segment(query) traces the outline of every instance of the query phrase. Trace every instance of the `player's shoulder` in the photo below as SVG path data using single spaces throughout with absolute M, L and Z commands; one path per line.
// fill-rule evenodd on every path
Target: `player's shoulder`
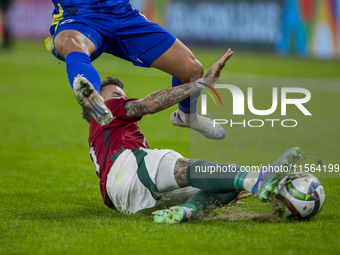
M 137 98 L 133 98 L 117 97 L 114 97 L 107 99 L 105 102 L 106 105 L 111 105 L 122 104 L 129 101 L 140 100 Z
M 135 101 L 141 100 L 137 98 L 111 98 L 105 101 L 106 106 L 110 109 L 113 115 L 118 119 L 126 121 L 127 123 L 136 122 L 140 120 L 141 120 L 142 117 L 136 117 L 134 118 L 128 117 L 126 112 L 128 111 L 131 106 L 125 103 Z
M 113 97 L 105 101 L 106 106 L 111 110 L 112 114 L 113 114 L 118 117 L 122 117 L 124 119 L 129 118 L 127 119 L 131 119 L 126 116 L 126 111 L 124 106 L 126 102 L 138 100 L 138 98 L 133 98 L 117 97 Z
M 121 97 L 113 97 L 108 99 L 104 102 L 106 103 L 111 102 L 118 102 L 122 100 L 125 101 L 127 100 L 127 98 Z

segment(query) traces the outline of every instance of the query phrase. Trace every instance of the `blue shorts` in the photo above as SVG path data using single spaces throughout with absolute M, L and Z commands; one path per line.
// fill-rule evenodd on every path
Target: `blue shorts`
M 59 22 L 56 30 L 53 36 L 53 41 L 57 34 L 65 30 L 75 30 L 83 34 L 93 42 L 96 48 L 94 53 L 91 57 L 92 61 L 99 57 L 103 52 L 108 53 L 131 62 L 135 65 L 145 67 L 149 67 L 153 62 L 157 58 L 166 52 L 174 43 L 177 38 L 157 24 L 149 21 L 140 11 L 135 10 L 122 15 L 107 15 L 84 17 L 77 15 L 68 15 Z M 50 51 L 59 59 L 64 60 L 54 49 Z

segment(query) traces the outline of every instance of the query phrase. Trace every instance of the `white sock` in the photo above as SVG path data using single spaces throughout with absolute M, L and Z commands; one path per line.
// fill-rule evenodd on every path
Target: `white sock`
M 182 206 L 183 209 L 185 210 L 187 219 L 190 219 L 192 215 L 192 213 L 190 209 L 186 207 Z
M 258 179 L 260 172 L 249 172 L 244 181 L 243 185 L 246 191 L 251 192 L 251 191 Z

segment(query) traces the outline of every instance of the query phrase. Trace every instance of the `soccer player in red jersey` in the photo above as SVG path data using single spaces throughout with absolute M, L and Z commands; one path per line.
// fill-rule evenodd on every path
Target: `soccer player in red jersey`
M 252 192 L 258 199 L 264 202 L 277 193 L 277 186 L 279 181 L 290 172 L 281 173 L 262 171 L 249 173 L 234 164 L 224 164 L 199 160 L 185 159 L 178 153 L 172 150 L 150 149 L 143 134 L 141 133 L 137 123 L 144 115 L 157 113 L 179 102 L 216 81 L 227 61 L 234 53 L 229 49 L 223 57 L 213 65 L 209 72 L 202 79 L 176 87 L 160 90 L 149 95 L 142 99 L 128 99 L 123 89 L 125 85 L 117 78 L 108 77 L 102 82 L 100 93 L 113 115 L 113 119 L 109 125 L 102 126 L 95 121 L 88 112 L 84 111 L 84 118 L 90 122 L 89 139 L 90 153 L 100 181 L 100 188 L 105 204 L 126 214 L 155 212 L 155 222 L 164 223 L 177 223 L 188 219 L 199 211 L 211 205 L 223 205 L 227 204 L 236 198 L 237 200 L 248 196 L 243 194 L 238 195 L 240 191 Z M 226 173 L 224 178 L 217 179 L 207 178 L 193 178 L 191 171 L 197 167 L 205 167 L 214 165 L 227 168 L 231 166 L 235 169 Z M 283 165 L 289 167 L 295 165 L 300 155 L 300 148 L 294 147 L 281 156 L 278 160 L 273 163 L 273 167 Z M 189 199 L 183 206 L 176 206 L 169 210 L 164 210 L 164 208 L 182 203 Z M 88 88 L 88 81 L 83 77 L 84 89 Z M 77 96 L 82 97 L 81 93 Z

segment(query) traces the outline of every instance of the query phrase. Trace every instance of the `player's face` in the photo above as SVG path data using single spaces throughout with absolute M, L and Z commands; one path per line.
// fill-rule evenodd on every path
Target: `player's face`
M 127 97 L 124 91 L 119 87 L 115 85 L 107 85 L 101 89 L 100 94 L 104 99 L 104 101 L 109 100 L 107 99 L 118 97 L 123 98 L 127 98 Z

